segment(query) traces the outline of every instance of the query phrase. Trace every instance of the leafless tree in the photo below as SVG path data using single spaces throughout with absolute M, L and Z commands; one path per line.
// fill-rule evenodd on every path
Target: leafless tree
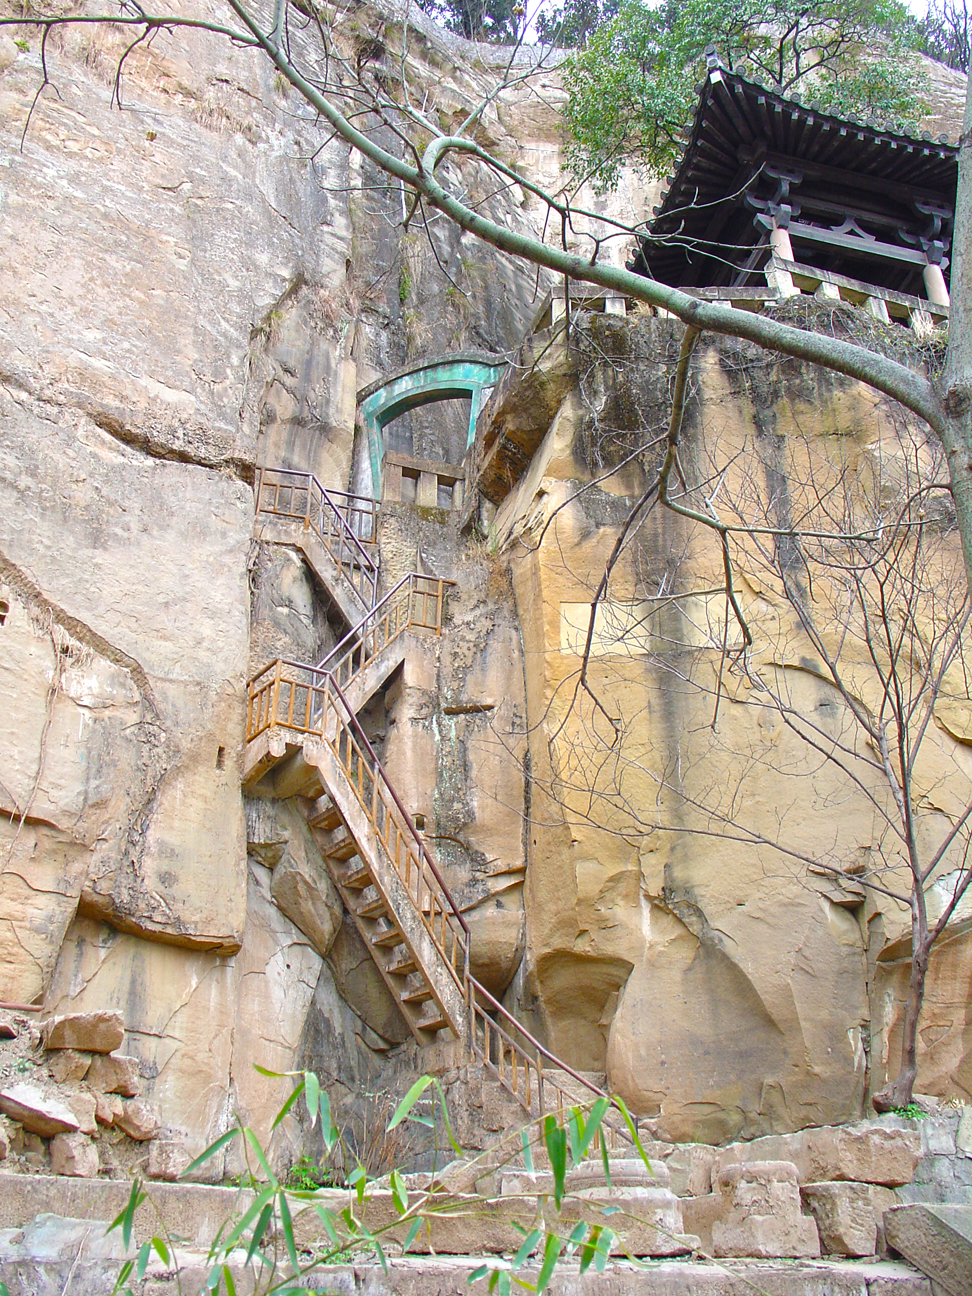
M 911 926 L 911 973 L 901 1026 L 901 1059 L 890 1085 L 872 1099 L 879 1111 L 908 1105 L 917 1075 L 917 1034 L 931 949 L 966 901 L 972 879 L 972 784 L 959 747 L 972 723 L 970 602 L 944 458 L 938 441 L 894 409 L 885 415 L 881 440 L 862 446 L 851 428 L 842 438 L 764 428 L 742 437 L 730 427 L 705 435 L 695 428 L 690 448 L 673 424 L 663 464 L 646 491 L 648 501 L 634 527 L 622 528 L 603 579 L 590 585 L 595 611 L 573 628 L 583 666 L 555 697 L 542 728 L 551 745 L 546 791 L 570 823 L 589 822 L 635 842 L 657 833 L 697 836 L 754 848 L 772 869 L 827 877 L 847 896 L 870 894 Z M 639 541 L 639 531 L 664 494 L 683 522 L 664 553 Z M 664 691 L 679 694 L 684 721 L 676 740 L 661 740 L 648 715 Z M 691 368 L 685 364 L 674 408 L 692 408 Z M 760 357 L 750 347 L 740 361 L 741 381 L 751 381 Z M 846 830 L 853 820 L 867 825 L 864 835 Z M 778 797 L 756 795 L 769 782 Z M 545 543 L 556 546 L 556 518 Z

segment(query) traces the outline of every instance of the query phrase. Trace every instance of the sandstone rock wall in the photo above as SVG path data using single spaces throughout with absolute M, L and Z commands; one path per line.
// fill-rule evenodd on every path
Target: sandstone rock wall
M 725 611 L 720 554 L 709 533 L 664 509 L 648 509 L 617 567 L 595 630 L 586 678 L 580 675 L 592 598 L 629 508 L 646 481 L 637 459 L 611 473 L 641 441 L 665 431 L 675 334 L 672 323 L 646 316 L 621 322 L 591 314 L 578 326 L 574 388 L 566 393 L 529 468 L 497 512 L 494 524 L 503 553 L 510 556 L 523 631 L 533 780 L 526 894 L 527 954 L 512 993 L 560 1055 L 577 1067 L 606 1071 L 609 1083 L 666 1138 L 716 1141 L 857 1118 L 898 1059 L 909 925 L 907 908 L 812 867 L 814 860 L 867 859 L 882 849 L 869 787 L 860 791 L 800 741 L 752 685 L 761 669 L 784 670 L 794 715 L 833 716 L 832 735 L 846 737 L 833 691 L 777 590 L 741 565 L 741 603 L 757 628 L 749 674 L 726 674 L 717 690 Z M 692 402 L 680 452 L 687 476 L 720 482 L 724 511 L 747 498 L 799 497 L 802 450 L 791 459 L 789 483 L 775 467 L 785 444 L 828 456 L 867 490 L 878 464 L 890 491 L 902 434 L 899 414 L 853 383 L 759 357 L 731 343 L 704 344 L 693 367 Z M 922 1022 L 918 1090 L 966 1099 L 968 1047 L 959 987 L 967 982 L 970 946 L 961 909 L 954 933 L 935 951 Z M 929 732 L 919 777 L 932 792 L 922 806 L 928 833 L 969 796 L 968 763 L 960 723 Z M 869 698 L 865 660 L 847 665 Z M 590 353 L 611 355 L 616 371 L 589 365 Z M 544 362 L 557 374 L 566 368 L 554 345 Z

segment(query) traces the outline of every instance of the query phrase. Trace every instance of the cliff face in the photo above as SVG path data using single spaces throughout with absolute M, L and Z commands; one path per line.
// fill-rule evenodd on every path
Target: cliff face
M 400 235 L 401 195 L 324 133 L 264 60 L 200 33 L 156 40 L 127 59 L 120 112 L 110 102 L 122 34 L 82 27 L 51 38 L 52 89 L 42 94 L 20 143 L 41 71 L 37 40 L 24 52 L 4 36 L 0 62 L 2 140 L 0 310 L 0 595 L 5 603 L 0 662 L 0 944 L 4 999 L 62 1007 L 120 1007 L 150 1096 L 197 1149 L 238 1106 L 257 1123 L 278 1097 L 250 1063 L 286 1070 L 327 1041 L 333 1079 L 355 1089 L 405 1033 L 382 985 L 342 925 L 336 895 L 321 900 L 315 943 L 274 904 L 268 868 L 284 851 L 323 885 L 323 865 L 292 822 L 252 821 L 250 860 L 239 779 L 246 676 L 277 653 L 313 660 L 340 634 L 297 551 L 251 544 L 256 462 L 311 469 L 328 488 L 350 485 L 356 389 L 416 357 L 469 348 L 501 353 L 516 343 L 534 309 L 535 281 L 521 268 L 439 226 L 435 248 L 458 286 L 449 293 L 427 242 Z M 400 689 L 401 743 L 387 745 L 407 792 L 421 734 L 424 788 L 411 801 L 434 821 L 436 768 L 453 789 L 441 813 L 453 831 L 469 822 L 480 880 L 460 881 L 471 905 L 487 902 L 506 876 L 522 882 L 522 831 L 514 827 L 509 852 L 490 847 L 488 796 L 469 774 L 485 712 L 440 714 L 450 670 L 433 659 L 428 673 Z M 457 630 L 446 653 L 491 676 L 497 706 L 517 708 L 518 632 L 504 587 L 484 623 L 488 567 L 481 562 L 456 605 Z M 464 114 L 492 73 L 463 64 L 470 50 L 427 29 L 414 34 L 415 74 L 436 87 L 442 112 Z M 512 156 L 521 148 L 556 168 L 557 119 L 514 95 L 487 116 L 493 141 Z M 505 984 L 522 935 L 515 903 L 495 984 Z M 484 196 L 510 223 L 532 228 L 532 215 L 505 194 Z M 386 20 L 367 12 L 354 30 L 381 38 Z M 404 567 L 414 567 L 418 539 L 406 519 Z M 523 806 L 522 772 L 514 765 L 512 801 Z M 450 575 L 458 564 L 454 536 L 443 559 Z
M 292 804 L 244 802 L 240 787 L 246 678 L 276 655 L 316 661 L 342 632 L 298 549 L 253 542 L 255 465 L 309 469 L 329 488 L 347 489 L 357 477 L 356 392 L 407 363 L 464 350 L 511 355 L 538 308 L 535 275 L 437 222 L 431 236 L 401 235 L 402 193 L 324 133 L 263 59 L 204 34 L 159 37 L 126 60 L 121 112 L 111 105 L 121 34 L 69 28 L 49 45 L 53 83 L 27 118 L 40 76 L 39 51 L 0 41 L 0 850 L 2 997 L 61 1010 L 120 1009 L 147 1096 L 193 1153 L 239 1112 L 263 1130 L 291 1083 L 257 1078 L 251 1063 L 280 1071 L 313 1064 L 353 1109 L 394 1065 L 413 1064 L 402 1019 L 347 918 L 302 818 Z M 880 998 L 860 917 L 818 891 L 767 881 L 760 862 L 736 848 L 628 843 L 607 817 L 574 833 L 547 794 L 553 696 L 576 666 L 576 641 L 592 579 L 642 478 L 634 467 L 566 509 L 534 553 L 514 544 L 593 473 L 575 375 L 566 361 L 546 445 L 488 541 L 461 536 L 454 514 L 397 503 L 382 510 L 380 536 L 385 584 L 416 566 L 456 581 L 444 636 L 426 644 L 364 721 L 410 811 L 420 815 L 473 931 L 473 969 L 497 995 L 508 990 L 571 1063 L 601 1070 L 641 1111 L 663 1110 L 673 1133 L 718 1138 L 859 1114 L 865 1082 L 865 1032 L 889 1034 L 894 994 Z M 552 184 L 559 169 L 558 85 L 548 77 L 538 98 L 516 87 L 491 104 L 480 126 L 485 143 Z M 411 18 L 411 74 L 433 94 L 441 120 L 460 120 L 495 75 L 490 56 Z M 648 665 L 625 666 L 621 690 L 666 751 L 697 719 L 674 694 L 643 710 Z M 536 231 L 543 214 L 527 193 L 472 191 L 511 226 Z M 412 450 L 455 440 L 455 409 L 401 420 Z M 396 43 L 397 21 L 361 9 L 341 38 Z M 947 1004 L 967 959 L 962 941 L 936 971 L 935 1003 Z M 661 326 L 649 368 L 661 418 L 672 342 Z M 711 363 L 705 382 L 731 423 L 751 416 Z M 836 420 L 873 418 L 865 395 L 839 391 L 828 408 Z M 637 219 L 653 201 L 629 176 L 613 208 Z M 596 764 L 603 737 L 579 728 L 556 738 Z M 303 1135 L 285 1122 L 274 1135 L 274 1155 L 292 1160 Z M 666 554 L 681 538 L 656 519 L 643 546 Z M 952 1087 L 967 1074 L 964 1051 L 933 1074 Z
M 570 350 L 541 333 L 531 345 L 561 395 L 528 471 L 498 508 L 494 525 L 502 551 L 510 557 L 523 630 L 533 775 L 531 841 L 526 890 L 526 952 L 514 989 L 561 1057 L 597 1072 L 666 1138 L 713 1142 L 857 1118 L 900 1063 L 900 1033 L 910 954 L 909 887 L 888 788 L 823 660 L 828 652 L 853 696 L 878 716 L 889 658 L 875 622 L 868 632 L 848 601 L 854 563 L 819 566 L 812 540 L 804 542 L 809 561 L 791 569 L 821 631 L 810 639 L 779 577 L 786 526 L 844 528 L 915 484 L 938 480 L 934 444 L 896 408 L 858 384 L 724 340 L 704 341 L 693 364 L 680 458 L 688 483 L 703 482 L 713 516 L 768 527 L 761 542 L 732 536 L 735 587 L 754 644 L 742 657 L 742 631 L 726 606 L 721 550 L 715 533 L 660 506 L 648 508 L 628 536 L 596 619 L 586 674 L 581 673 L 593 598 L 631 506 L 648 483 L 636 446 L 665 434 L 680 326 L 646 315 L 623 320 L 595 314 L 580 317 Z M 927 862 L 968 801 L 967 687 L 959 657 L 925 730 L 917 712 L 904 742 L 914 746 L 918 837 Z M 920 1032 L 918 1091 L 966 1100 L 969 1059 L 964 1010 L 956 1008 L 972 956 L 967 897 L 956 912 L 954 935 L 935 948 Z M 918 598 L 891 581 L 889 623 L 899 627 L 909 607 L 926 655 L 962 624 L 963 570 L 956 538 L 928 504 L 929 524 L 945 526 Z M 962 859 L 949 850 L 926 888 L 934 916 Z M 536 406 L 532 390 L 520 401 L 513 383 L 496 418 L 513 427 Z M 899 663 L 901 688 L 913 690 L 912 665 Z

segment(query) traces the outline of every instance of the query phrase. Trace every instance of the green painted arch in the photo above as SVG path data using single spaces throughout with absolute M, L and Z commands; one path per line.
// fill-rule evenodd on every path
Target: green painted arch
M 445 357 L 438 361 L 411 367 L 361 389 L 356 396 L 367 438 L 374 496 L 380 499 L 384 448 L 384 426 L 406 412 L 422 405 L 448 399 L 469 398 L 470 406 L 467 448 L 474 438 L 476 418 L 506 365 L 502 358 L 462 353 Z

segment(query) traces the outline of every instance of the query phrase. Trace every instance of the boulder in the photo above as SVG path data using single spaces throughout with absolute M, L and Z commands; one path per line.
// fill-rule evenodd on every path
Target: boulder
M 45 1048 L 50 1050 L 71 1049 L 107 1054 L 121 1046 L 124 1035 L 124 1026 L 122 1014 L 116 1011 L 96 1011 L 83 1013 L 72 1013 L 50 1019 L 42 1026 L 42 1037 Z
M 124 1103 L 122 1112 L 114 1121 L 115 1126 L 121 1129 L 132 1138 L 139 1141 L 146 1141 L 154 1138 L 158 1133 L 161 1123 L 160 1111 L 157 1104 L 138 1099 L 135 1099 Z
M 712 1223 L 713 1254 L 718 1257 L 799 1258 L 820 1256 L 820 1242 L 813 1219 L 802 1214 L 797 1169 L 791 1162 L 766 1161 L 727 1166 L 718 1173 L 717 1185 L 723 1199 L 721 1217 Z
M 884 1214 L 884 1225 L 887 1242 L 906 1259 L 927 1275 L 949 1296 L 967 1296 L 972 1290 L 972 1206 L 911 1204 L 892 1207 Z
M 824 1253 L 849 1256 L 869 1256 L 876 1253 L 877 1241 L 877 1223 L 870 1184 L 845 1182 L 806 1184 L 801 1189 L 802 1200 L 817 1225 L 821 1248 Z
M 92 1058 L 92 1054 L 71 1048 L 54 1051 L 48 1061 L 48 1069 L 53 1079 L 59 1084 L 83 1080 L 89 1070 Z
M 178 1180 L 190 1163 L 190 1158 L 182 1141 L 171 1136 L 163 1136 L 155 1139 L 150 1143 L 147 1167 L 148 1178 L 172 1182 Z
M 137 1097 L 140 1091 L 140 1079 L 138 1058 L 118 1054 L 106 1055 L 102 1054 L 93 1057 L 88 1077 L 88 1084 L 94 1089 L 106 1094 L 119 1094 L 128 1098 Z
M 271 896 L 277 906 L 309 940 L 316 951 L 323 957 L 328 954 L 341 924 L 340 900 L 321 862 L 316 870 L 311 868 L 305 855 L 296 856 L 289 850 L 272 871 Z
M 61 1133 L 52 1138 L 50 1147 L 51 1169 L 54 1174 L 72 1177 L 94 1178 L 98 1175 L 100 1165 L 97 1149 L 91 1139 L 82 1133 Z
M 73 1112 L 62 1102 L 46 1093 L 35 1084 L 19 1083 L 0 1090 L 0 1111 L 20 1123 L 27 1132 L 46 1138 L 62 1133 L 79 1131 L 79 1123 Z
M 122 1114 L 124 1107 L 121 1097 L 117 1095 L 107 1095 L 94 1090 L 93 1095 L 96 1104 L 95 1113 L 97 1123 L 106 1126 L 114 1125 Z
M 78 1092 L 67 1095 L 67 1105 L 77 1119 L 80 1132 L 87 1135 L 97 1133 L 96 1110 L 96 1099 L 94 1094 L 90 1092 Z

